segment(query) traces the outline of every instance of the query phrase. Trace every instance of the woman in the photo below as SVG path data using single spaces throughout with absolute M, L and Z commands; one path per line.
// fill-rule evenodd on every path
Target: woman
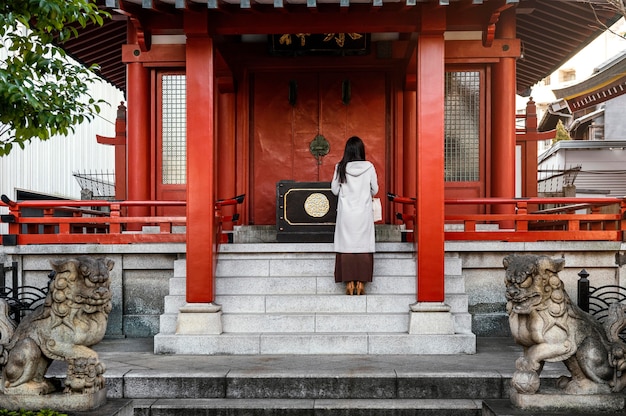
M 372 281 L 373 269 L 373 254 L 375 250 L 375 233 L 372 206 L 372 196 L 378 192 L 377 174 L 372 163 L 365 160 L 365 148 L 362 140 L 356 135 L 347 140 L 342 160 L 336 166 L 331 185 L 332 193 L 338 196 L 337 214 L 334 238 L 334 249 L 336 253 L 335 272 L 335 282 L 346 282 L 346 294 L 351 295 L 355 294 L 360 295 L 365 294 L 364 283 Z

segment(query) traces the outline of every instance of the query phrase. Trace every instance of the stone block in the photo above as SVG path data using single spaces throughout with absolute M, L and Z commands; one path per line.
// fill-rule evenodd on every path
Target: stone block
M 177 321 L 178 313 L 171 313 L 167 314 L 160 315 L 159 328 L 159 333 L 166 334 L 174 334 L 176 330 Z
M 218 335 L 222 333 L 222 315 L 221 308 L 217 305 L 209 303 L 210 304 L 187 304 L 179 309 L 176 330 L 176 335 Z
M 486 399 L 502 397 L 501 375 L 496 372 L 478 374 L 469 372 L 451 370 L 447 372 L 439 372 L 431 374 L 399 370 L 398 375 L 398 398 L 403 399 Z
M 447 312 L 430 312 L 426 313 L 416 312 L 409 312 L 409 328 L 408 330 L 409 334 L 417 335 L 430 334 L 454 334 L 454 321 L 451 313 Z
M 186 295 L 186 277 L 174 277 L 169 279 L 169 294 L 172 295 Z
M 453 313 L 454 325 L 454 333 L 472 333 L 472 315 L 469 313 Z
M 476 354 L 476 339 L 474 334 L 432 335 L 384 334 L 369 334 L 369 354 L 422 354 L 426 355 L 467 354 Z
M 174 313 L 178 313 L 180 307 L 186 305 L 186 296 L 182 295 L 166 295 L 164 301 L 164 313 L 169 314 Z
M 533 394 L 525 394 L 519 393 L 511 387 L 510 392 L 510 400 L 514 407 L 529 411 L 557 411 L 580 412 L 587 412 L 624 411 L 625 407 L 625 399 L 623 394 L 564 394 L 559 390 L 543 389 L 537 393 Z
M 261 354 L 368 354 L 368 336 L 365 334 L 287 334 L 283 335 L 279 334 L 263 334 L 261 337 Z
M 186 276 L 186 259 L 176 259 L 178 260 L 174 260 L 174 272 L 173 277 L 177 278 L 182 277 L 180 278 L 185 278 Z
M 269 269 L 270 265 L 269 259 L 238 259 L 234 260 L 226 259 L 220 259 L 217 264 L 216 271 L 216 276 L 223 277 L 266 277 L 270 275 Z
M 280 295 L 289 294 L 316 294 L 316 279 L 313 277 L 270 277 L 266 278 L 250 277 L 221 277 L 216 279 L 216 292 L 222 295 L 235 295 L 266 294 L 276 294 Z
M 334 258 L 318 258 L 296 257 L 297 258 L 279 259 L 274 259 L 270 261 L 270 276 L 291 276 L 295 275 L 302 276 L 328 276 L 333 274 L 334 266 Z
M 359 332 L 368 333 L 393 332 L 406 333 L 408 326 L 408 314 L 405 312 L 398 314 L 357 314 L 343 315 L 321 314 L 316 315 L 315 328 L 315 332 L 341 332 L 350 333 Z
M 266 313 L 315 313 L 319 312 L 324 313 L 366 313 L 366 296 L 319 296 L 297 295 L 288 295 L 282 296 L 277 295 L 273 296 L 266 296 Z
M 377 258 L 375 254 L 374 263 L 374 276 L 397 276 L 399 275 L 415 277 L 416 265 L 416 261 L 414 258 L 384 259 Z
M 446 275 L 444 281 L 445 289 L 444 287 L 445 293 L 465 293 L 465 278 L 462 276 L 454 276 Z
M 124 255 L 124 270 L 145 270 L 149 271 L 160 270 L 168 270 L 168 277 L 171 277 L 174 269 L 174 262 L 176 259 L 175 255 L 171 254 L 161 254 L 157 253 L 153 254 L 148 254 L 142 253 L 141 255 L 129 254 Z
M 456 293 L 446 293 L 444 303 L 450 306 L 450 311 L 454 313 L 468 312 L 468 297 L 466 294 Z
M 222 311 L 225 313 L 263 313 L 266 311 L 265 300 L 265 295 L 243 295 L 239 296 L 225 295 L 217 295 L 215 299 L 215 303 L 222 305 Z
M 124 333 L 127 337 L 134 338 L 150 337 L 159 332 L 159 325 L 160 315 L 126 315 L 124 318 Z
M 38 411 L 42 409 L 50 409 L 62 411 L 87 411 L 96 409 L 105 404 L 106 400 L 106 387 L 93 393 L 71 394 L 55 393 L 39 395 L 33 394 L 6 394 L 0 393 L 0 408 L 8 410 L 29 410 Z
M 222 323 L 224 332 L 235 333 L 247 333 L 274 332 L 278 333 L 289 332 L 315 332 L 316 317 L 312 314 L 307 315 L 303 314 L 226 314 L 222 316 Z
M 472 332 L 478 336 L 503 337 L 510 337 L 511 335 L 508 316 L 504 312 L 488 313 L 480 313 L 474 312 L 472 315 Z
M 373 373 L 366 375 L 342 374 L 340 370 L 335 371 L 331 374 L 293 374 L 293 371 L 282 374 L 278 371 L 275 376 L 251 377 L 249 372 L 245 370 L 241 371 L 233 370 L 227 376 L 227 398 L 232 399 L 261 398 L 268 399 L 388 399 L 396 397 L 396 379 L 394 371 L 387 371 L 379 373 Z
M 125 376 L 124 391 L 125 397 L 131 397 L 135 399 L 164 398 L 220 398 L 225 396 L 225 384 L 226 370 L 219 370 L 203 369 L 195 371 L 186 368 L 177 373 L 171 370 L 164 372 L 154 369 L 139 369 L 133 370 Z
M 366 293 L 380 295 L 412 295 L 414 298 L 416 291 L 416 281 L 415 276 L 380 276 L 374 275 L 373 282 L 366 284 Z
M 380 295 L 376 294 L 372 295 L 367 295 L 367 313 L 407 313 L 409 310 L 409 305 L 415 302 L 415 293 L 410 294 L 394 295 Z
M 444 269 L 446 275 L 455 276 L 462 276 L 462 261 L 459 257 L 445 256 L 444 259 Z
M 189 335 L 185 336 L 158 334 L 154 337 L 154 352 L 157 354 L 179 354 L 202 355 L 255 355 L 260 354 L 260 334 L 227 334 L 223 333 L 220 335 Z

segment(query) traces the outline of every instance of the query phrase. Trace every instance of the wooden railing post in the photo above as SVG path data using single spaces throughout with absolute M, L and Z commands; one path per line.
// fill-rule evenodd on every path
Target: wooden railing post
M 619 229 L 621 233 L 621 241 L 626 241 L 626 197 L 621 199 L 620 204 L 620 212 Z
M 110 217 L 113 218 L 120 218 L 120 213 L 121 209 L 120 204 L 111 204 L 110 209 Z M 111 222 L 109 225 L 109 233 L 114 234 L 121 234 L 121 224 L 118 222 Z
M 519 201 L 516 205 L 517 210 L 516 215 L 521 218 L 516 218 L 515 223 L 515 231 L 528 231 L 528 221 L 526 217 L 528 213 L 528 203 L 525 201 Z
M 589 296 L 590 286 L 588 278 L 589 274 L 584 268 L 578 274 L 579 278 L 578 283 L 578 305 L 584 312 L 589 312 Z

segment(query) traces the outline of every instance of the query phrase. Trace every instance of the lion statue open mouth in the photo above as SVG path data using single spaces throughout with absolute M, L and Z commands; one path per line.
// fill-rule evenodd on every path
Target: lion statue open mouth
M 515 341 L 523 347 L 524 353 L 516 362 L 516 371 L 513 376 L 512 385 L 519 393 L 531 394 L 537 392 L 540 384 L 539 377 L 545 362 L 563 362 L 572 376 L 562 377 L 557 383 L 567 394 L 585 394 L 608 393 L 621 390 L 625 384 L 617 375 L 617 371 L 625 368 L 624 355 L 626 348 L 617 335 L 626 321 L 622 309 L 615 309 L 613 321 L 605 323 L 607 330 L 594 318 L 571 301 L 558 274 L 564 267 L 565 259 L 553 259 L 547 256 L 529 255 L 509 255 L 504 258 L 507 310 L 511 332 Z M 620 328 L 615 328 L 615 322 L 620 322 Z
M 8 316 L 8 304 L 1 305 L 0 310 L 6 312 L 0 315 L 0 363 L 3 367 L 0 387 L 5 394 L 48 394 L 55 390 L 53 383 L 44 377 L 46 372 L 53 360 L 67 361 L 68 367 L 65 388 L 65 393 L 92 393 L 104 388 L 104 366 L 98 359 L 98 354 L 89 347 L 101 341 L 105 334 L 108 316 L 111 310 L 111 297 L 109 273 L 115 263 L 111 260 L 102 258 L 80 257 L 72 260 L 50 262 L 55 273 L 49 284 L 49 291 L 44 303 L 21 321 L 17 329 Z

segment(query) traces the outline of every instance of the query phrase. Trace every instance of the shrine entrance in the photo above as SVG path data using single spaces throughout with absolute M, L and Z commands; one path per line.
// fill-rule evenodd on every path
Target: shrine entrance
M 391 126 L 387 122 L 390 112 L 387 76 L 384 72 L 269 72 L 253 74 L 251 85 L 252 97 L 250 147 L 251 174 L 249 188 L 250 224 L 263 225 L 276 224 L 276 183 L 283 180 L 292 180 L 300 182 L 330 182 L 337 162 L 341 159 L 346 139 L 355 134 L 365 141 L 367 159 L 373 162 L 377 170 L 380 189 L 379 196 L 384 197 L 387 187 L 388 174 L 386 170 Z

